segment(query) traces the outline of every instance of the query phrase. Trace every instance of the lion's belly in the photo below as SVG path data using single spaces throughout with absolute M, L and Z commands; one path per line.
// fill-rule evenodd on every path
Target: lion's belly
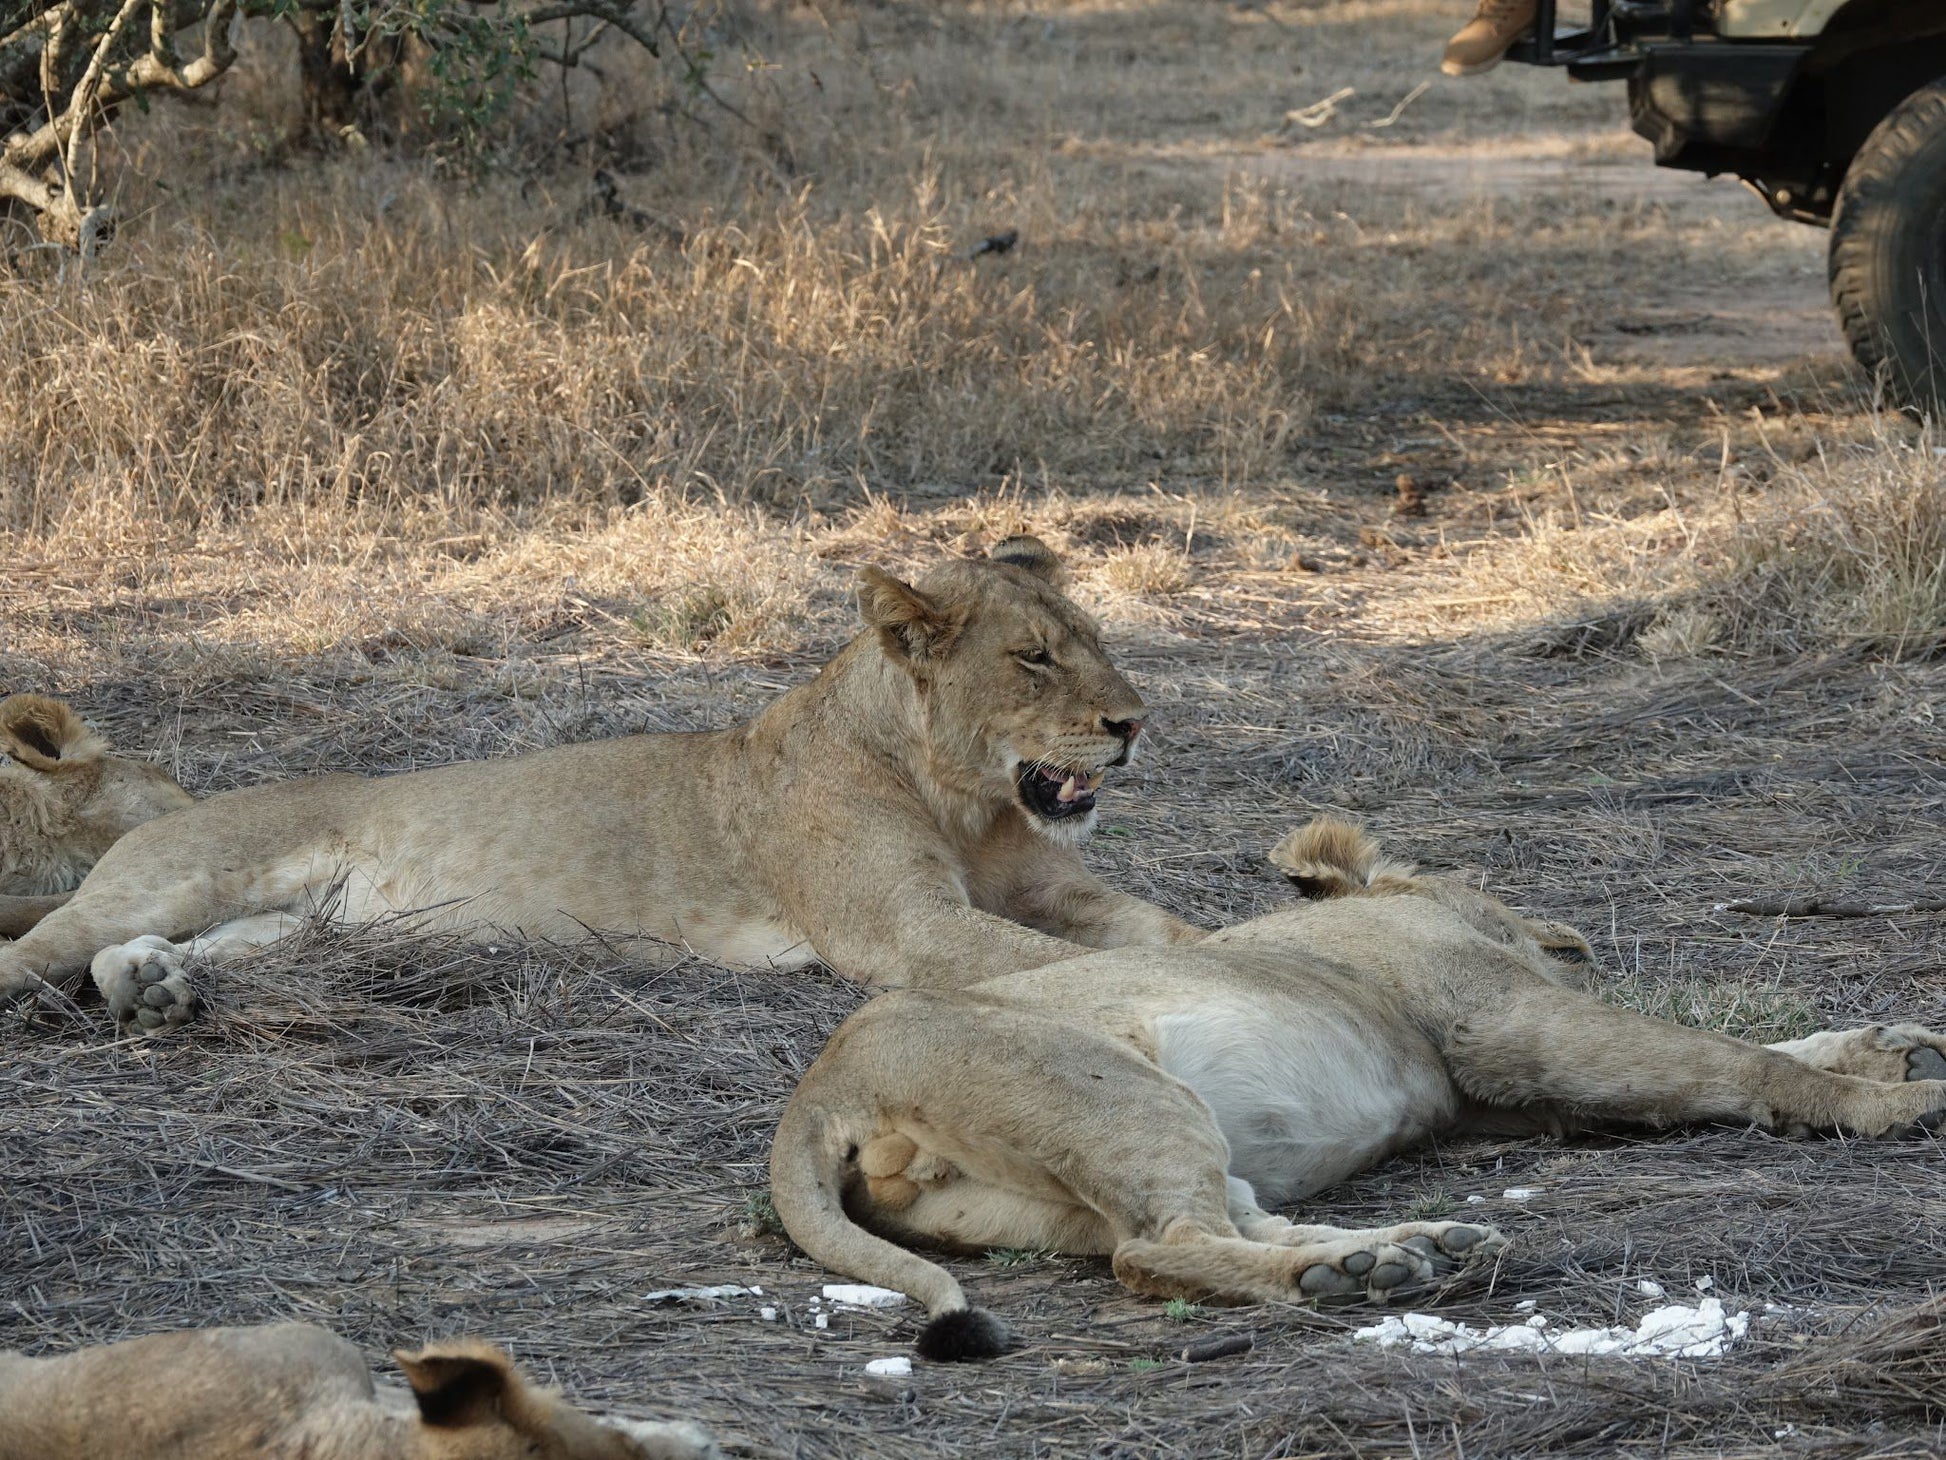
M 563 886 L 543 883 L 510 886 L 473 867 L 442 867 L 437 858 L 387 863 L 368 855 L 350 859 L 331 876 L 313 876 L 313 885 L 328 883 L 338 888 L 337 917 L 354 924 L 390 915 L 432 912 L 414 922 L 419 926 L 482 930 L 498 929 L 527 936 L 571 941 L 594 933 L 642 936 L 689 948 L 714 961 L 751 967 L 800 968 L 817 960 L 809 939 L 770 914 L 759 899 L 733 887 L 718 887 L 713 899 L 685 886 L 657 886 L 651 878 L 610 890 L 583 878 Z
M 1189 1085 L 1210 1108 L 1231 1148 L 1230 1174 L 1250 1182 L 1266 1206 L 1283 1205 L 1326 1188 L 1431 1133 L 1452 1118 L 1458 1101 L 1442 1067 L 1429 1049 L 1397 1048 L 1330 1010 L 1305 1009 L 1289 1017 L 1260 1006 L 1248 1008 L 1217 1006 L 1163 1016 L 1156 1021 L 1158 1061 L 1164 1070 Z

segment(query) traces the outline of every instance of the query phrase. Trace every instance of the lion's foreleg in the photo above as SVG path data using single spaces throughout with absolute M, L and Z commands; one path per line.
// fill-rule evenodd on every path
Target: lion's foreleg
M 40 896 L 0 895 L 0 938 L 17 938 L 32 930 L 39 922 L 71 900 L 73 893 L 69 892 Z
M 1524 988 L 1451 1031 L 1443 1051 L 1449 1070 L 1463 1093 L 1496 1106 L 1556 1106 L 1579 1118 L 1662 1125 L 1689 1122 L 1752 1123 L 1778 1130 L 1833 1130 L 1868 1136 L 1894 1136 L 1932 1125 L 1946 1110 L 1946 1083 L 1885 1084 L 1813 1068 L 1793 1056 L 1716 1033 L 1652 1019 L 1568 990 Z
M 1160 946 L 1199 941 L 1209 936 L 1207 930 L 1192 926 L 1150 903 L 1114 888 L 1078 864 L 1044 855 L 1033 865 L 1028 876 L 1008 899 L 1006 910 L 1011 917 L 1058 938 L 1089 947 Z

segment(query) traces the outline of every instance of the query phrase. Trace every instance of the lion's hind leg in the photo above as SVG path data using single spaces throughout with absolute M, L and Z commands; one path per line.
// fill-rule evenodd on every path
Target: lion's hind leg
M 1437 1276 L 1438 1264 L 1419 1247 L 1391 1240 L 1387 1231 L 1345 1232 L 1336 1236 L 1311 1236 L 1310 1240 L 1265 1242 L 1216 1231 L 1186 1219 L 1171 1224 L 1159 1237 L 1129 1238 L 1116 1247 L 1111 1261 L 1117 1278 L 1128 1288 L 1150 1295 L 1221 1304 L 1317 1300 L 1385 1302 L 1393 1296 L 1426 1286 Z
M 1817 1069 L 1887 1083 L 1946 1080 L 1946 1036 L 1915 1025 L 1870 1025 L 1848 1030 L 1826 1030 L 1801 1039 L 1771 1044 L 1767 1048 L 1793 1057 Z
M 1507 1240 L 1493 1228 L 1463 1222 L 1419 1221 L 1372 1229 L 1349 1229 L 1335 1226 L 1297 1224 L 1259 1207 L 1251 1184 L 1233 1176 L 1229 1178 L 1229 1217 L 1241 1235 L 1250 1241 L 1279 1246 L 1302 1247 L 1361 1238 L 1367 1243 L 1393 1244 L 1413 1250 L 1431 1261 L 1435 1275 L 1444 1275 L 1477 1258 L 1500 1251 Z

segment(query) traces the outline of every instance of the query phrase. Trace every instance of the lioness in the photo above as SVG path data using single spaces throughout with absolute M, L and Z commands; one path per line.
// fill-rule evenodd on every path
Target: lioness
M 432 1460 L 716 1460 L 720 1452 L 705 1431 L 692 1424 L 590 1417 L 549 1392 L 532 1387 L 502 1351 L 478 1340 L 445 1340 L 416 1353 L 393 1354 L 411 1385 L 411 1396 L 377 1388 L 357 1350 L 343 1339 L 310 1324 L 290 1324 L 158 1334 L 44 1359 L 0 1352 L 0 1460 Z
M 156 766 L 111 754 L 105 741 L 87 727 L 65 701 L 35 694 L 17 694 L 0 701 L 0 937 L 17 937 L 64 903 L 109 846 L 134 826 L 190 804 L 192 798 Z
M 1469 1129 L 1536 1131 L 1582 1122 L 1652 1124 L 1708 1120 L 1889 1137 L 1932 1127 L 1946 1111 L 1946 1038 L 1908 1026 L 1828 1032 L 1769 1048 L 1617 1009 L 1568 986 L 1591 950 L 1571 928 L 1526 918 L 1472 886 L 1384 859 L 1368 836 L 1324 819 L 1287 836 L 1272 858 L 1314 900 L 1225 929 L 1192 948 L 1090 954 L 953 991 L 897 991 L 869 1002 L 840 1027 L 787 1104 L 770 1163 L 776 1212 L 799 1247 L 837 1272 L 909 1293 L 933 1315 L 917 1346 L 927 1358 L 983 1358 L 1007 1346 L 1005 1326 L 968 1303 L 949 1273 L 896 1244 L 919 1242 L 1109 1255 L 1120 1282 L 1141 1293 L 1223 1303 L 1357 1297 L 1379 1300 L 1504 1243 L 1489 1227 L 1424 1220 L 1365 1231 L 1295 1224 L 1266 1210 L 1298 1201 L 1426 1137 Z
M 1144 704 L 1105 656 L 1092 621 L 1059 591 L 1059 563 L 1040 540 L 1020 536 L 997 545 L 989 559 L 947 561 L 913 587 L 869 568 L 860 583 L 865 632 L 816 675 L 745 724 L 716 732 L 635 736 L 373 780 L 342 776 L 228 792 L 130 834 L 103 857 L 71 902 L 0 953 L 0 998 L 91 971 L 119 1026 L 140 1033 L 185 1021 L 194 1001 L 183 955 L 233 956 L 285 935 L 313 912 L 355 923 L 393 912 L 424 912 L 420 924 L 499 929 L 548 938 L 600 929 L 682 943 L 719 961 L 797 967 L 816 958 L 857 981 L 951 987 L 1102 947 L 1195 940 L 1202 932 L 1092 876 L 1078 857 L 1106 768 L 1130 762 L 1143 728 Z

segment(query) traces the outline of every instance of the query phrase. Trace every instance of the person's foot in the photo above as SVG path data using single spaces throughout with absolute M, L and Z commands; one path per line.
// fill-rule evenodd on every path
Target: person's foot
M 1483 73 L 1498 65 L 1507 50 L 1530 31 L 1534 23 L 1537 7 L 1536 0 L 1482 0 L 1475 18 L 1447 43 L 1440 69 L 1450 76 L 1467 76 Z

